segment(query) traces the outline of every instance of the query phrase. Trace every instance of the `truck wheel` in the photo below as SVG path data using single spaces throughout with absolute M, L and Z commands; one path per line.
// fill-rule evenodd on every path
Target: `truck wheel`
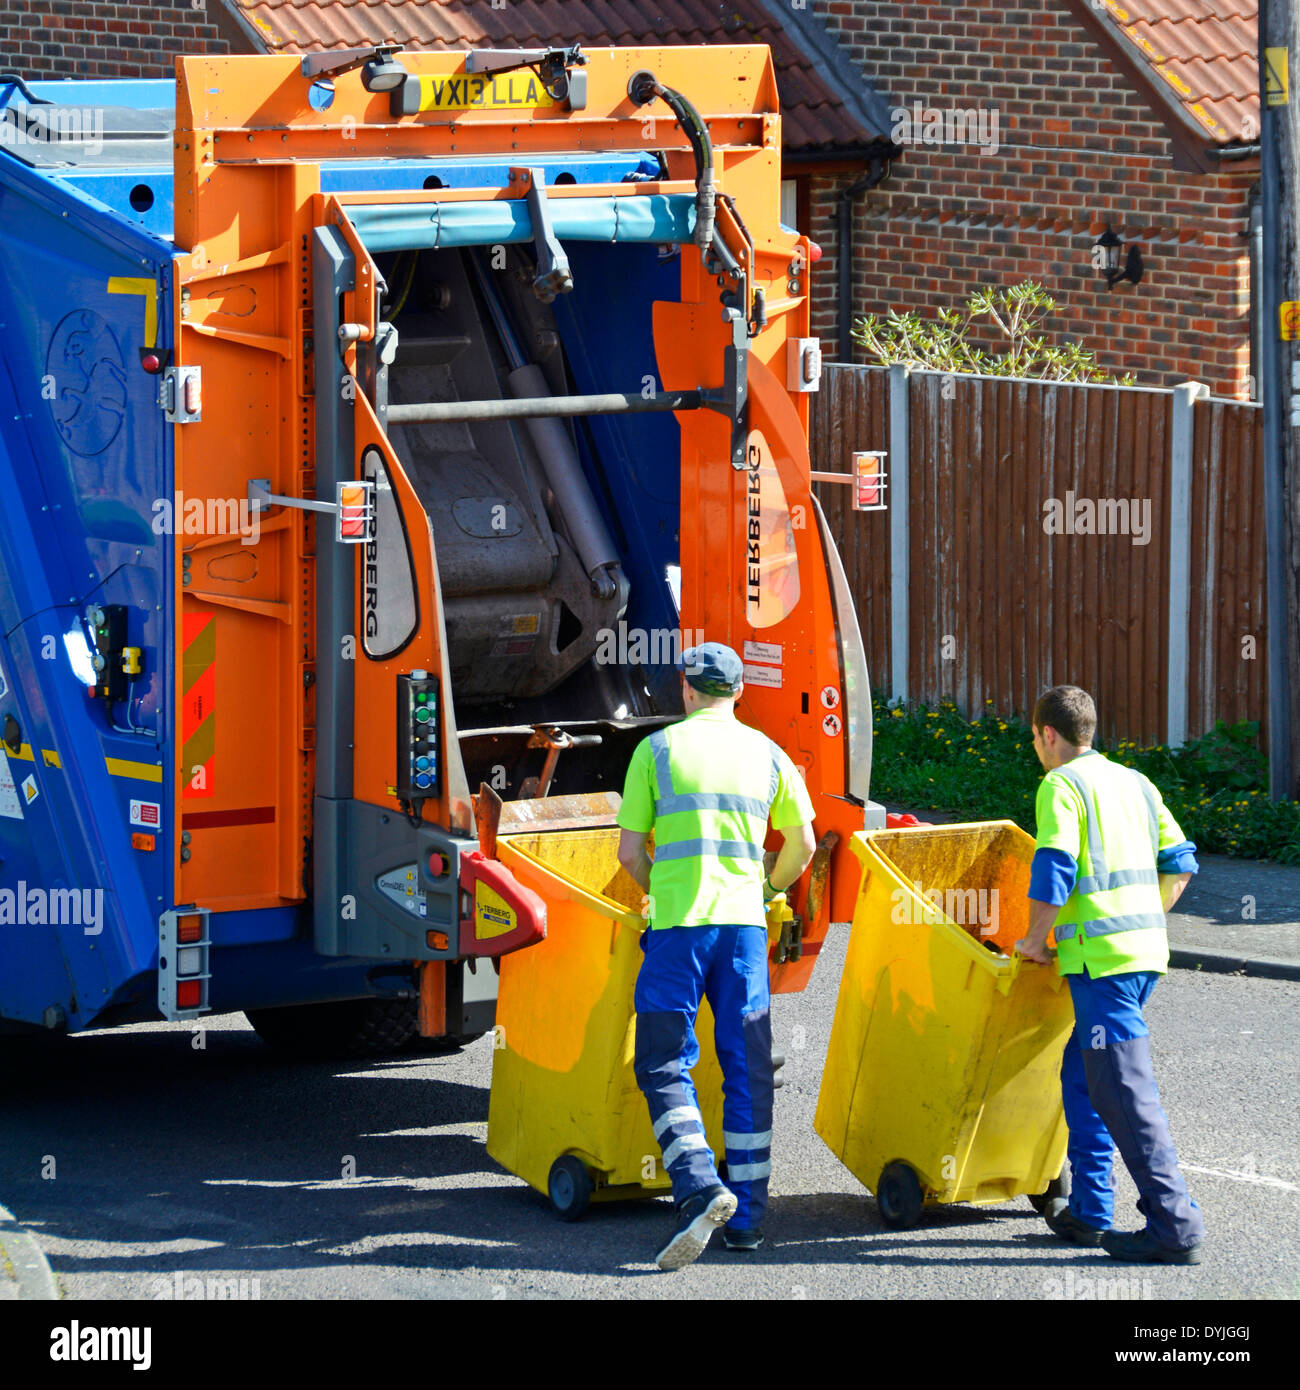
M 263 1040 L 274 1049 L 292 1057 L 332 1059 L 386 1055 L 402 1051 L 418 1033 L 418 1002 L 411 999 L 363 999 L 245 1011 L 247 1019 Z
M 1064 1171 L 1049 1183 L 1048 1187 L 1043 1193 L 1028 1195 L 1028 1200 L 1036 1212 L 1043 1214 L 1049 1202 L 1056 1198 L 1067 1197 L 1069 1193 L 1069 1182 Z
M 581 1219 L 587 1211 L 594 1185 L 584 1165 L 576 1155 L 566 1153 L 553 1163 L 548 1176 L 548 1192 L 552 1206 L 563 1221 L 572 1222 Z
M 893 1229 L 910 1229 L 918 1223 L 923 1205 L 923 1194 L 917 1175 L 910 1166 L 902 1162 L 895 1162 L 886 1166 L 880 1177 L 876 1197 L 882 1219 Z

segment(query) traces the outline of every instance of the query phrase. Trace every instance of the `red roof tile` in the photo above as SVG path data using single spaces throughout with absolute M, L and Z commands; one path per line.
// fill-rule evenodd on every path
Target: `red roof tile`
M 1095 9 L 1150 72 L 1152 83 L 1166 100 L 1181 108 L 1194 127 L 1203 130 L 1209 143 L 1253 142 L 1258 138 L 1260 114 L 1257 52 L 1258 34 L 1258 0 L 1103 0 Z
M 845 108 L 841 92 L 825 76 L 824 65 L 771 16 L 759 0 L 646 0 L 510 0 L 508 6 L 495 8 L 485 0 L 221 0 L 247 31 L 255 29 L 265 52 L 288 53 L 363 46 L 392 40 L 417 51 L 478 47 L 532 47 L 580 42 L 586 47 L 714 43 L 764 43 L 771 46 L 782 105 L 785 150 L 807 152 L 861 147 L 888 137 L 888 130 L 863 127 Z

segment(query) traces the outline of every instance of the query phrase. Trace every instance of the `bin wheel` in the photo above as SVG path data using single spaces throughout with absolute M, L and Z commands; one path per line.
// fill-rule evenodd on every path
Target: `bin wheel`
M 557 1159 L 551 1167 L 548 1178 L 548 1193 L 552 1206 L 561 1219 L 569 1222 L 581 1219 L 587 1211 L 594 1185 L 583 1163 L 575 1155 L 567 1154 Z
M 1052 1180 L 1045 1191 L 1040 1194 L 1028 1194 L 1028 1200 L 1031 1205 L 1040 1215 L 1044 1213 L 1049 1202 L 1056 1198 L 1067 1197 L 1069 1193 L 1069 1183 L 1063 1172 Z
M 895 1162 L 886 1166 L 881 1175 L 877 1189 L 876 1198 L 882 1218 L 887 1225 L 895 1229 L 910 1229 L 916 1225 L 921 1215 L 924 1197 L 918 1177 L 910 1166 L 901 1162 Z

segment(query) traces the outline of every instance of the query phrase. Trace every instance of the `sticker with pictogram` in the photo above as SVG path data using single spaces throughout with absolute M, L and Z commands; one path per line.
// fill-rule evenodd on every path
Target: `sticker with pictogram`
M 824 718 L 822 722 L 822 727 L 825 734 L 830 737 L 835 737 L 840 734 L 842 726 L 840 718 L 836 715 L 832 713 L 828 713 Z
M 1300 337 L 1300 301 L 1286 301 L 1281 304 L 1279 309 L 1280 331 L 1280 336 L 1283 341 L 1293 341 Z
M 820 691 L 820 699 L 824 708 L 828 710 L 834 710 L 838 708 L 841 702 L 840 692 L 836 687 L 827 685 Z
M 1289 52 L 1286 46 L 1267 46 L 1264 51 L 1264 88 L 1266 104 L 1270 107 L 1279 106 L 1286 107 L 1289 101 Z

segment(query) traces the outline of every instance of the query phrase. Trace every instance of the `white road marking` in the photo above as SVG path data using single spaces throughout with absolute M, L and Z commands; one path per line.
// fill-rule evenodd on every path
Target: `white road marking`
M 1277 1178 L 1230 1170 L 1223 1170 L 1180 1163 L 1182 1170 L 1258 1185 L 1276 1188 L 1283 1191 L 1300 1192 L 1300 1185 L 1293 1184 Z

